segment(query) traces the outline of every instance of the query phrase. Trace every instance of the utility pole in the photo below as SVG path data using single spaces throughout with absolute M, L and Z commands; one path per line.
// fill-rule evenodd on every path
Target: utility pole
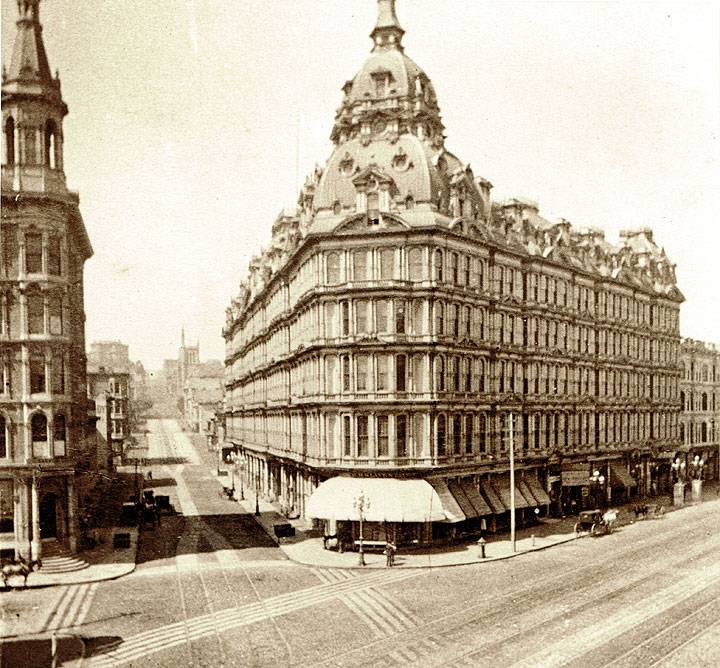
M 511 412 L 509 416 L 510 466 L 510 521 L 511 543 L 511 552 L 515 554 L 516 548 L 516 529 L 515 506 L 515 474 L 514 451 L 514 435 L 513 422 L 514 416 Z

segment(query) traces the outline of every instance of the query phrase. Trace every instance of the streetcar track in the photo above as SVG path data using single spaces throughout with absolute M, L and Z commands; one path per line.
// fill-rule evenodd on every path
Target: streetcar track
M 588 563 L 576 568 L 564 569 L 562 573 L 543 579 L 534 578 L 530 588 L 525 587 L 501 594 L 465 609 L 454 612 L 448 615 L 440 615 L 420 624 L 411 637 L 412 641 L 403 643 L 404 647 L 416 645 L 422 631 L 441 623 L 446 623 L 457 617 L 466 616 L 470 611 L 486 610 L 489 605 L 496 605 L 511 599 L 516 606 L 526 601 L 538 603 L 538 594 L 546 604 L 548 600 L 548 593 L 552 592 L 552 599 L 559 598 L 569 592 L 560 587 L 560 593 L 549 585 L 566 579 L 571 575 L 580 573 L 589 568 Z M 625 561 L 637 565 L 636 557 L 643 557 L 647 560 L 654 560 L 653 548 L 664 545 L 667 541 L 667 534 L 671 532 L 671 528 L 657 534 L 650 543 L 638 548 L 629 547 L 615 554 L 615 561 Z M 389 637 L 378 639 L 333 655 L 317 665 L 326 665 L 334 663 L 339 659 L 355 654 L 364 655 L 368 649 L 380 646 L 395 636 Z M 484 614 L 479 617 L 473 617 L 455 625 L 444 631 L 435 631 L 433 635 L 442 637 L 451 632 L 457 633 L 464 627 L 474 625 L 488 616 Z M 617 566 L 613 563 L 599 566 L 593 573 L 593 579 L 598 582 L 612 575 Z M 458 661 L 477 652 L 477 647 L 453 659 Z M 505 611 L 501 609 L 497 614 L 506 615 Z M 462 567 L 470 569 L 475 566 Z

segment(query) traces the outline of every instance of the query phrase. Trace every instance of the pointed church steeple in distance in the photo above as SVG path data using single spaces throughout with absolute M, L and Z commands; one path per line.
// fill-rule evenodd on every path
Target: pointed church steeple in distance
M 378 17 L 374 28 L 370 35 L 374 43 L 374 50 L 384 48 L 395 48 L 402 51 L 402 38 L 405 32 L 401 26 L 397 17 L 395 9 L 395 0 L 378 0 Z

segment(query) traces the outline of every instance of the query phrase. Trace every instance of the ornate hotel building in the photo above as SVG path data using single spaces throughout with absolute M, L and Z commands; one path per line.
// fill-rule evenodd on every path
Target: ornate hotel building
M 83 287 L 83 264 L 93 253 L 80 213 L 78 195 L 68 190 L 63 169 L 63 120 L 68 110 L 62 98 L 60 80 L 51 73 L 43 43 L 38 0 L 18 0 L 19 20 L 10 64 L 2 79 L 3 160 L 2 167 L 2 222 L 0 228 L 0 288 L 1 292 L 0 365 L 2 380 L 0 387 L 0 548 L 38 559 L 46 548 L 75 550 L 79 472 L 92 465 L 91 441 L 84 439 L 88 425 L 86 390 Z
M 587 506 L 650 490 L 653 475 L 658 489 L 669 486 L 669 464 L 678 445 L 679 307 L 683 297 L 676 286 L 674 268 L 647 228 L 623 232 L 619 246 L 608 243 L 599 229 L 577 230 L 564 220 L 550 221 L 541 215 L 536 204 L 519 199 L 494 203 L 489 180 L 477 176 L 446 147 L 444 129 L 432 81 L 404 50 L 393 0 L 379 0 L 372 51 L 359 72 L 342 86 L 343 98 L 332 129 L 333 153 L 305 182 L 296 211 L 282 213 L 273 224 L 271 246 L 250 263 L 248 276 L 226 314 L 226 385 L 224 414 L 227 444 L 241 453 L 246 484 L 278 503 L 290 515 L 330 517 L 308 511 L 309 500 L 322 482 L 338 477 L 334 495 L 354 494 L 353 479 L 385 481 L 389 499 L 396 481 L 420 481 L 442 505 L 441 521 L 404 522 L 398 540 L 424 542 L 460 531 L 501 526 L 508 521 L 510 425 L 517 467 L 516 506 L 521 514 Z M 368 530 L 382 535 L 381 524 Z
M 720 345 L 684 338 L 680 346 L 681 375 L 679 384 L 681 408 L 679 434 L 681 445 L 677 454 L 689 467 L 695 456 L 699 456 L 703 463 L 703 478 L 720 480 Z

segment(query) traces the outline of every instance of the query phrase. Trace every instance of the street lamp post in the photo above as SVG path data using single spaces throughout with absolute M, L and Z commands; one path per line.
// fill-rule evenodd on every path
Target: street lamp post
M 357 510 L 359 515 L 359 560 L 358 562 L 360 566 L 365 566 L 363 542 L 363 529 L 364 513 L 370 506 L 370 500 L 365 495 L 362 491 L 354 501 L 354 506 Z
M 590 482 L 593 487 L 593 495 L 594 505 L 602 505 L 597 501 L 602 498 L 602 492 L 605 481 L 605 476 L 601 474 L 599 470 L 595 470 L 590 478 Z
M 255 516 L 260 516 L 259 501 L 259 472 L 256 473 L 255 482 Z
M 684 504 L 684 493 L 686 482 L 686 464 L 679 457 L 670 465 L 676 481 L 673 488 L 673 504 L 677 506 Z

